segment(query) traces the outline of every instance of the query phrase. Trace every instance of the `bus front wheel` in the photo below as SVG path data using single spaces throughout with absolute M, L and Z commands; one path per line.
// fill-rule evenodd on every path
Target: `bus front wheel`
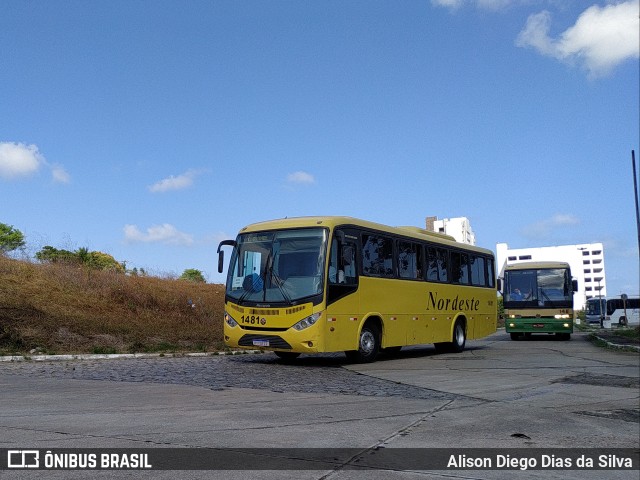
M 296 359 L 300 354 L 301 353 L 291 352 L 275 351 L 274 353 L 281 359 L 285 361 L 292 361 Z
M 380 349 L 380 336 L 377 328 L 373 325 L 367 324 L 362 329 L 360 333 L 358 345 L 358 350 L 349 351 L 345 352 L 348 360 L 355 363 L 366 363 L 373 362 L 376 358 Z

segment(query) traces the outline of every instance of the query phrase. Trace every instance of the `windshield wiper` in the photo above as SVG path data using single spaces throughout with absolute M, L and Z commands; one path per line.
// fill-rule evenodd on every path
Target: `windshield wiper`
M 554 306 L 554 301 L 550 299 L 550 298 L 547 294 L 543 288 L 540 288 L 540 292 L 545 299 L 552 305 L 549 306 Z
M 284 283 L 280 277 L 275 273 L 273 263 L 273 257 L 271 253 L 267 260 L 267 264 L 268 266 L 267 270 L 270 276 L 275 281 L 275 283 L 286 302 L 290 303 L 292 302 L 291 298 L 286 291 L 286 288 L 284 287 Z

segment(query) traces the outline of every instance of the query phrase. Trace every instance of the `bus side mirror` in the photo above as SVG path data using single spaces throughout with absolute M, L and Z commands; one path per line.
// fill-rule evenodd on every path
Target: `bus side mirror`
M 221 273 L 223 272 L 224 264 L 224 251 L 221 250 L 221 247 L 226 246 L 231 246 L 235 247 L 237 243 L 233 240 L 223 240 L 225 241 L 221 241 L 219 245 L 217 250 L 218 256 L 218 272 Z
M 576 280 L 572 280 L 572 286 L 573 292 L 577 292 L 578 290 L 578 281 Z
M 224 251 L 220 250 L 218 253 L 218 272 L 221 273 L 223 272 L 224 260 Z
M 497 290 L 501 293 L 502 293 L 503 287 L 502 283 L 502 279 L 500 278 L 498 278 L 497 281 Z

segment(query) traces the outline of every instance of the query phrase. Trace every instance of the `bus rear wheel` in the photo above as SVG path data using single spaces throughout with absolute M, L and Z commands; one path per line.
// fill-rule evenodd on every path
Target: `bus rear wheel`
M 466 343 L 466 334 L 465 325 L 462 320 L 457 320 L 454 326 L 452 340 L 451 342 L 436 343 L 435 345 L 437 352 L 446 352 L 459 353 L 463 351 Z
M 366 324 L 362 329 L 360 333 L 358 345 L 358 350 L 346 351 L 345 353 L 349 361 L 355 363 L 369 363 L 375 361 L 380 349 L 380 335 L 377 328 L 370 324 Z

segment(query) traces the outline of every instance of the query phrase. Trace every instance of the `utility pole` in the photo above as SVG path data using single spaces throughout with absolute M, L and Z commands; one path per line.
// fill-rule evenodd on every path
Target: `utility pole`
M 636 220 L 638 235 L 638 244 L 639 256 L 640 254 L 640 218 L 639 201 L 638 190 L 636 169 L 635 156 L 635 152 L 636 151 L 632 150 L 632 163 L 634 186 L 634 193 L 636 212 Z

